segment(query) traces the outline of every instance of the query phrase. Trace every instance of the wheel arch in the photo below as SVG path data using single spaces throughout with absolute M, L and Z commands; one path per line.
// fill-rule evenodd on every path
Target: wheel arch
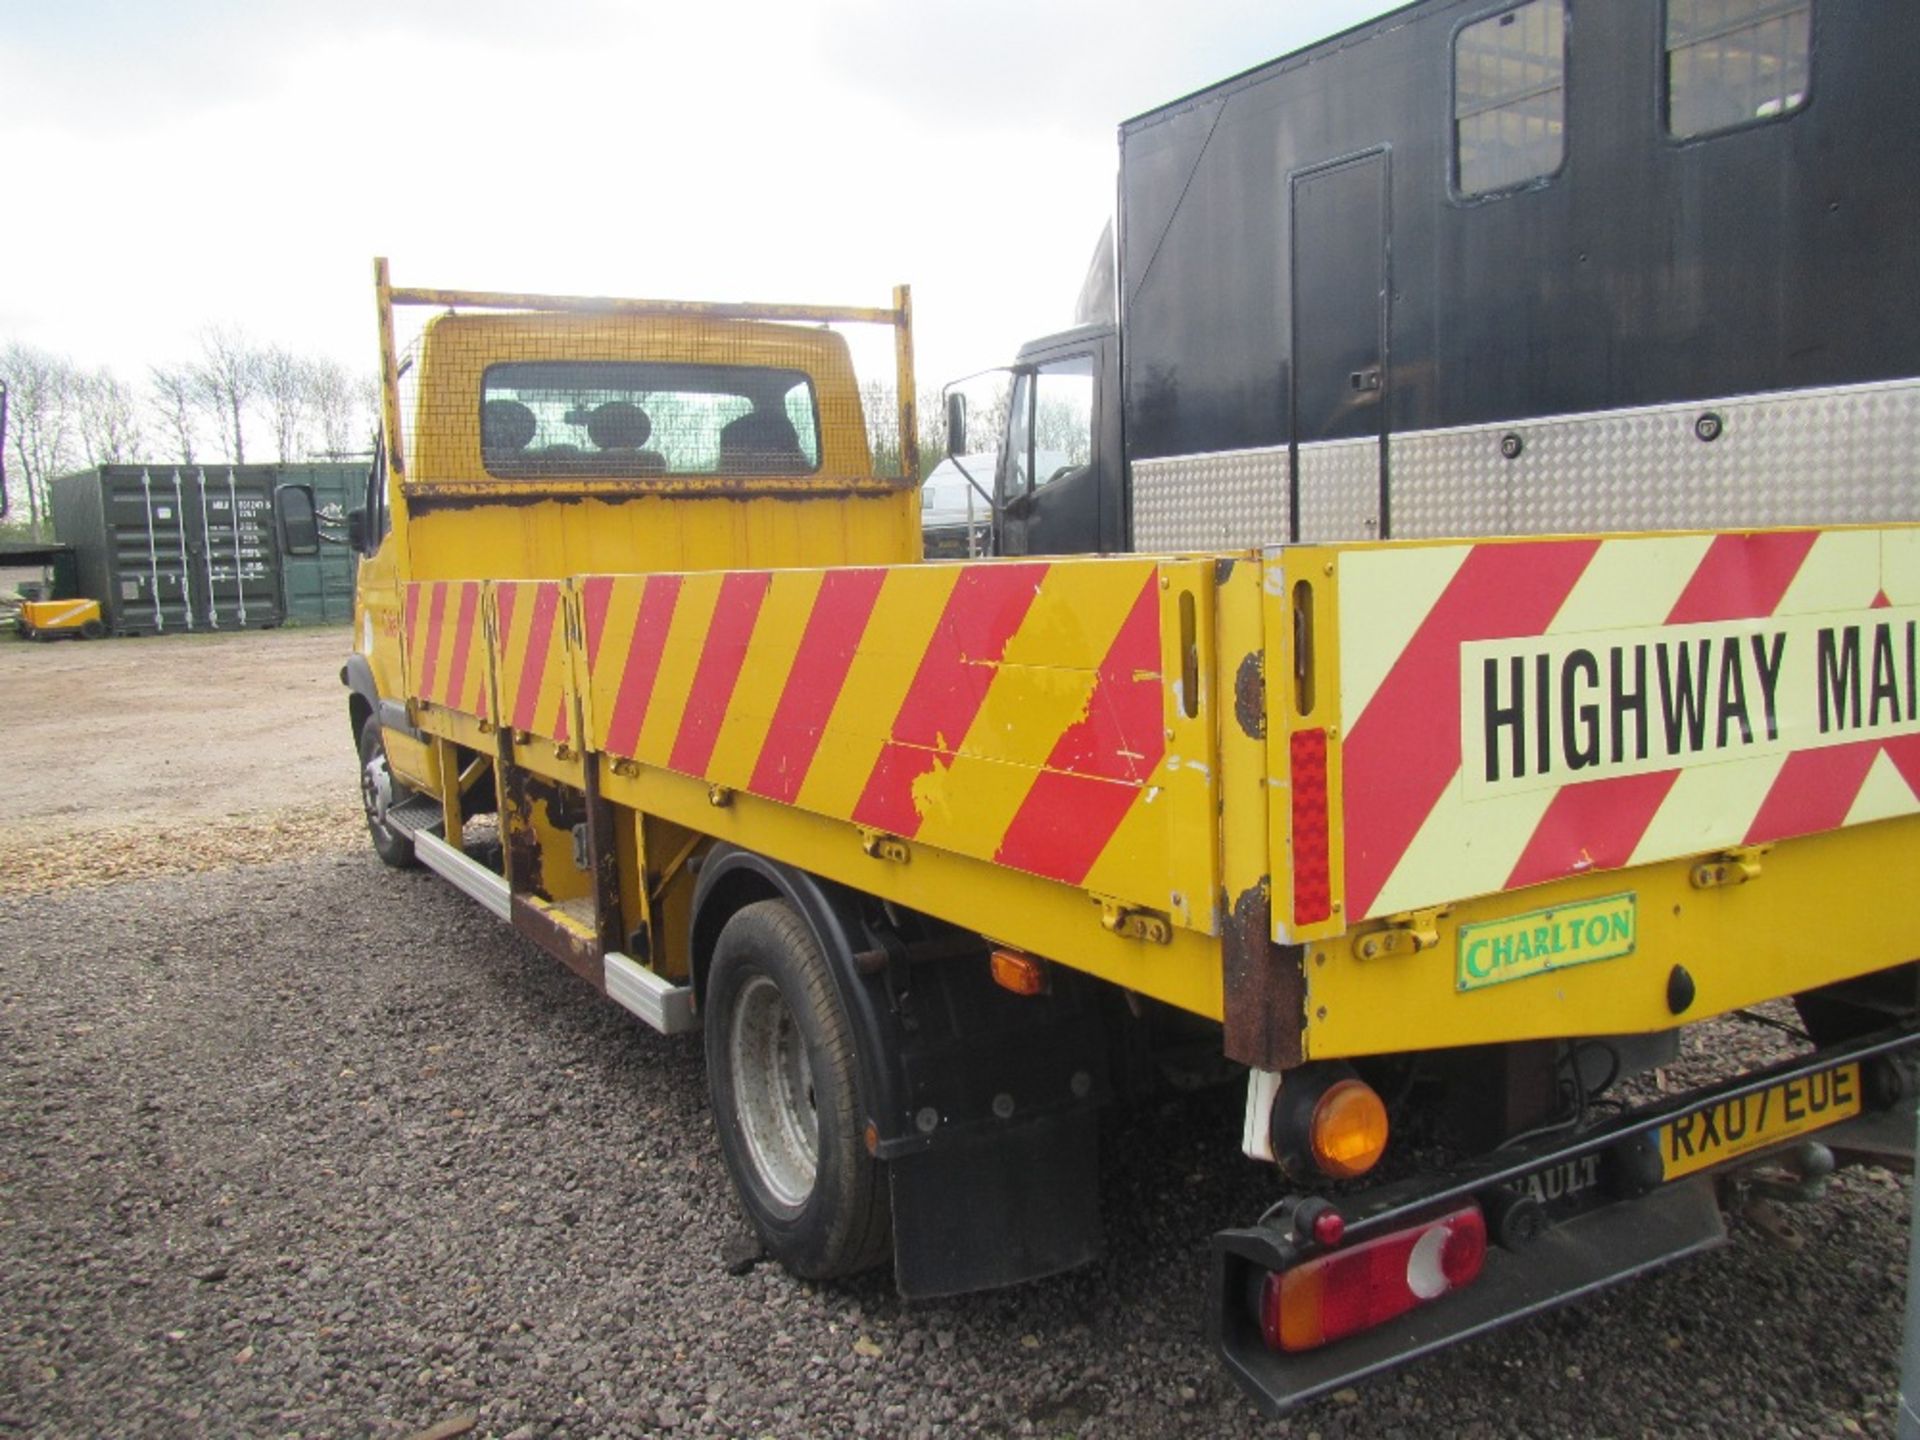
M 893 1018 L 887 1008 L 883 987 L 862 974 L 854 956 L 877 943 L 861 918 L 855 894 L 799 869 L 723 842 L 710 851 L 700 868 L 692 905 L 690 970 L 697 1003 L 703 1004 L 715 946 L 728 920 L 746 906 L 765 900 L 780 899 L 793 907 L 807 925 L 826 960 L 835 990 L 854 1033 L 862 1107 L 883 1138 L 899 1136 L 905 1113 L 905 1090 L 893 1060 L 897 1053 Z
M 378 711 L 379 696 L 370 665 L 364 656 L 357 653 L 349 656 L 340 673 L 342 683 L 349 689 L 349 710 L 350 730 L 353 742 L 357 747 L 360 734 L 367 720 Z

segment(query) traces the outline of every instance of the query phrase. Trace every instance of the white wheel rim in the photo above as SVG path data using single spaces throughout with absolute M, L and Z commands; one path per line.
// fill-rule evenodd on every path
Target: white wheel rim
M 754 975 L 745 982 L 735 1005 L 729 1039 L 729 1058 L 736 1108 L 743 1137 L 758 1180 L 780 1205 L 797 1210 L 812 1193 L 818 1167 L 818 1122 L 809 1057 L 797 1023 L 777 985 L 764 975 Z
M 389 828 L 387 818 L 392 799 L 392 782 L 383 749 L 378 749 L 366 760 L 362 770 L 363 803 L 371 820 L 384 831 Z

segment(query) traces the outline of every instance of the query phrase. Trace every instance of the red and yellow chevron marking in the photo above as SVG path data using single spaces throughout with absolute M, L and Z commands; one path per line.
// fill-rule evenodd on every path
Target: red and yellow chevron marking
M 566 620 L 567 583 L 563 581 L 493 581 L 495 682 L 500 725 L 565 744 L 573 742 L 573 703 Z
M 1157 565 L 1147 561 L 1085 561 L 585 578 L 579 583 L 587 676 L 587 744 L 607 753 L 1075 885 L 1130 895 L 1148 873 L 1155 893 L 1165 889 L 1166 821 L 1152 810 L 1164 748 L 1161 621 Z
M 408 696 L 485 720 L 492 720 L 493 702 L 484 623 L 484 582 L 472 580 L 410 583 L 405 588 L 404 647 Z
M 1340 664 L 1347 913 L 1352 919 L 1391 914 L 1574 875 L 1779 840 L 1920 810 L 1920 539 L 1910 528 L 1551 540 L 1347 551 L 1340 554 Z

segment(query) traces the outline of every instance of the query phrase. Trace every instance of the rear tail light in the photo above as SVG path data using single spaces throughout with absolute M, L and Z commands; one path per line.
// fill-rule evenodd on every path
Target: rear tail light
M 1300 1353 L 1373 1328 L 1473 1282 L 1481 1272 L 1487 1249 L 1486 1225 L 1478 1205 L 1470 1205 L 1439 1218 L 1319 1256 L 1288 1270 L 1267 1275 L 1260 1290 L 1260 1319 L 1266 1344 L 1277 1350 Z

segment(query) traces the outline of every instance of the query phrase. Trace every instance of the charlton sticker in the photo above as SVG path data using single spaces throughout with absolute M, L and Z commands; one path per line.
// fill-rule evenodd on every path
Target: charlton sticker
M 1475 642 L 1461 645 L 1462 754 L 1467 795 L 1472 799 L 1617 776 L 1673 770 L 1920 732 L 1920 607 L 1885 608 L 1758 620 Z
M 1637 903 L 1635 894 L 1625 893 L 1461 927 L 1457 938 L 1456 970 L 1457 990 L 1467 991 L 1530 977 L 1572 966 L 1632 955 L 1637 945 Z

